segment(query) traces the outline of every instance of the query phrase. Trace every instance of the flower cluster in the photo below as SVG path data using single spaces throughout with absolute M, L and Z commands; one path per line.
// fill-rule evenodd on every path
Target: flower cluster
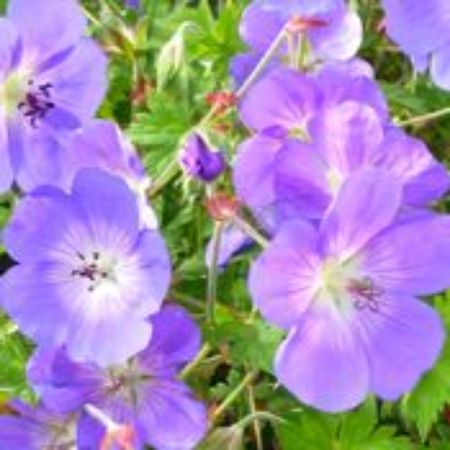
M 0 300 L 2 308 L 38 347 L 30 364 L 28 378 L 41 399 L 34 409 L 20 402 L 11 402 L 12 415 L 0 416 L 0 448 L 30 450 L 57 448 L 143 448 L 149 444 L 159 449 L 191 449 L 201 440 L 207 425 L 205 407 L 193 398 L 187 386 L 177 379 L 178 372 L 198 351 L 200 336 L 197 326 L 180 307 L 163 306 L 171 278 L 170 258 L 146 194 L 151 182 L 137 153 L 115 124 L 93 118 L 106 92 L 106 58 L 98 45 L 86 35 L 86 22 L 77 0 L 11 0 L 6 15 L 0 23 L 2 61 L 0 67 L 0 190 L 5 191 L 15 185 L 23 193 L 3 233 L 3 244 L 15 263 L 0 281 Z
M 263 319 L 283 331 L 273 364 L 276 380 L 301 402 L 329 413 L 353 409 L 372 394 L 390 402 L 411 390 L 440 355 L 445 338 L 443 322 L 427 298 L 450 287 L 450 217 L 433 208 L 450 190 L 450 174 L 421 140 L 405 132 L 392 117 L 371 65 L 355 57 L 362 40 L 362 22 L 347 0 L 253 0 L 243 13 L 239 33 L 248 50 L 232 59 L 230 70 L 236 88 L 207 94 L 210 111 L 180 137 L 180 150 L 153 183 L 138 153 L 116 124 L 95 117 L 107 89 L 107 57 L 89 33 L 79 0 L 9 0 L 6 16 L 0 20 L 0 192 L 19 194 L 2 233 L 2 245 L 12 260 L 10 268 L 0 277 L 0 306 L 34 348 L 25 374 L 38 399 L 34 406 L 13 399 L 0 414 L 0 450 L 102 449 L 141 450 L 151 446 L 157 450 L 191 450 L 198 445 L 217 418 L 248 387 L 251 415 L 208 437 L 201 448 L 242 439 L 245 425 L 259 419 L 253 386 L 257 372 L 250 361 L 241 365 L 248 373 L 242 381 L 225 387 L 225 401 L 208 411 L 182 379 L 198 369 L 215 344 L 221 354 L 207 359 L 218 375 L 234 353 L 223 344 L 215 315 L 218 274 L 233 256 L 257 242 L 264 250 L 250 264 L 247 284 L 254 307 L 248 320 L 225 308 L 221 312 L 243 328 Z M 208 269 L 205 315 L 211 341 L 201 348 L 201 331 L 187 311 L 165 299 L 182 298 L 191 306 L 199 303 L 171 286 L 173 265 L 150 200 L 180 172 L 192 179 L 214 225 L 213 237 L 205 251 Z M 383 0 L 388 33 L 411 57 L 418 71 L 430 67 L 434 82 L 450 89 L 448 55 L 450 8 L 445 0 L 433 0 L 434 9 L 415 2 L 412 8 L 394 0 Z M 141 53 L 154 45 L 140 45 L 147 28 L 138 16 L 145 14 L 146 2 L 123 0 L 124 15 L 112 1 L 104 5 L 115 17 L 107 27 L 110 39 L 118 22 L 133 69 L 134 81 L 149 91 L 151 83 L 142 72 Z M 235 158 L 226 158 L 227 143 L 239 141 Z M 202 229 L 194 239 L 196 244 L 205 237 Z M 128 29 L 128 19 L 136 21 L 136 30 Z M 193 258 L 181 267 L 198 266 Z M 174 270 L 177 284 L 184 272 Z M 230 142 L 220 139 L 232 133 Z
M 408 135 L 391 121 L 385 100 L 372 75 L 370 66 L 361 60 L 334 61 L 320 50 L 346 36 L 342 26 L 334 23 L 339 19 L 346 24 L 355 23 L 351 12 L 343 10 L 339 2 L 280 2 L 256 1 L 245 11 L 241 32 L 253 51 L 265 51 L 280 31 L 284 37 L 272 56 L 276 61 L 245 94 L 238 105 L 241 120 L 253 134 L 239 147 L 234 168 L 234 184 L 239 198 L 249 207 L 261 228 L 272 237 L 261 256 L 253 263 L 249 278 L 249 288 L 255 305 L 269 322 L 287 330 L 287 336 L 275 358 L 275 371 L 279 382 L 304 403 L 329 412 L 349 409 L 361 403 L 370 392 L 392 401 L 410 390 L 424 372 L 431 368 L 441 351 L 444 339 L 443 327 L 437 313 L 419 298 L 441 291 L 450 286 L 450 217 L 433 212 L 431 208 L 449 189 L 450 178 L 444 166 L 436 160 L 423 142 Z M 334 59 L 346 59 L 355 53 L 348 48 L 343 54 L 333 50 Z M 284 67 L 280 53 L 288 51 L 293 44 L 295 51 L 285 57 L 291 67 Z M 297 44 L 292 42 L 292 32 L 301 23 L 301 29 Z M 226 239 L 222 253 L 229 255 L 231 239 Z M 308 64 L 298 65 L 298 51 Z M 320 55 L 322 64 L 314 65 Z

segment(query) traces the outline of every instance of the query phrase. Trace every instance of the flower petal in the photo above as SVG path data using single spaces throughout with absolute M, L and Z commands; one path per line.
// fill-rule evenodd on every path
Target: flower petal
M 292 331 L 288 338 L 279 349 L 276 359 L 275 366 L 278 379 L 285 386 L 301 401 L 316 408 L 329 412 L 337 412 L 353 408 L 363 401 L 369 390 L 369 370 L 365 354 L 353 331 L 345 320 L 338 315 L 332 315 L 330 310 L 323 308 L 310 310 L 303 318 L 301 325 Z M 327 298 L 322 301 L 332 301 Z
M 394 176 L 380 170 L 362 170 L 353 174 L 347 179 L 329 212 L 325 217 L 321 227 L 322 243 L 327 254 L 334 255 L 342 259 L 346 259 L 352 256 L 362 248 L 372 238 L 390 224 L 398 213 L 402 198 L 402 191 L 401 186 Z
M 406 293 L 412 293 L 416 295 L 426 295 L 438 292 L 448 288 L 450 284 L 450 220 L 445 216 L 425 214 L 420 216 L 413 216 L 392 226 L 372 240 L 361 255 L 361 263 L 377 284 L 390 291 Z
M 367 309 L 360 311 L 354 328 L 358 331 L 368 356 L 371 376 L 371 389 L 378 395 L 386 400 L 395 400 L 403 394 L 411 390 L 425 372 L 430 369 L 436 361 L 443 346 L 445 335 L 442 323 L 437 313 L 429 306 L 416 299 L 404 295 L 386 294 L 382 299 L 379 312 L 375 313 Z
M 317 90 L 313 80 L 292 70 L 283 68 L 274 70 L 254 85 L 247 93 L 239 106 L 240 117 L 246 126 L 256 131 L 262 131 L 275 128 L 279 128 L 286 131 L 295 130 L 306 133 L 307 123 L 319 100 Z
M 139 421 L 147 436 L 147 442 L 155 448 L 167 450 L 189 450 L 196 447 L 207 431 L 207 421 L 206 410 L 203 404 L 193 399 L 185 385 L 177 381 L 168 380 L 160 380 L 160 382 L 142 394 L 142 407 L 139 414 Z
M 249 274 L 249 287 L 254 303 L 261 311 L 267 320 L 283 328 L 288 328 L 297 324 L 299 319 L 309 306 L 315 293 L 315 283 L 317 271 L 320 264 L 317 254 L 317 233 L 310 225 L 305 222 L 296 221 L 287 223 L 281 227 L 276 236 L 259 258 L 254 263 Z
M 200 349 L 201 341 L 200 331 L 197 325 L 188 313 L 181 307 L 174 305 L 166 305 L 159 313 L 154 315 L 151 320 L 153 327 L 153 332 L 152 339 L 149 346 L 145 351 L 140 353 L 138 357 L 140 361 L 153 367 L 156 360 L 164 365 L 179 366 L 189 362 L 194 358 Z
M 66 0 L 62 2 L 59 0 L 34 0 L 30 2 L 26 0 L 11 0 L 8 4 L 7 17 L 15 23 L 25 41 L 27 47 L 36 49 L 40 55 L 50 55 L 73 45 L 81 38 L 86 26 L 86 20 L 81 10 L 80 6 L 76 0 Z
M 321 219 L 331 202 L 333 193 L 327 175 L 329 168 L 319 155 L 318 148 L 312 144 L 295 141 L 288 141 L 282 148 L 276 157 L 274 172 L 277 211 L 281 220 L 286 220 L 298 218 L 315 219 Z
M 450 35 L 448 41 L 443 46 L 439 48 L 432 54 L 430 70 L 432 79 L 437 85 L 443 89 L 450 90 L 450 44 Z

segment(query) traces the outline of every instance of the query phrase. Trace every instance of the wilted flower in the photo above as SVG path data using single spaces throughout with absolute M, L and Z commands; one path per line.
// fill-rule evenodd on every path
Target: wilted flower
M 206 432 L 207 427 L 206 410 L 201 403 L 193 399 L 190 391 L 186 385 L 177 379 L 179 369 L 194 358 L 200 347 L 200 334 L 197 326 L 182 308 L 174 306 L 167 306 L 151 318 L 153 333 L 152 338 L 147 348 L 124 364 L 102 369 L 94 364 L 81 364 L 71 361 L 63 350 L 38 350 L 31 362 L 28 374 L 31 382 L 48 405 L 57 410 L 66 412 L 76 410 L 90 404 L 91 411 L 81 417 L 80 430 L 90 430 L 91 440 L 91 448 L 98 448 L 100 440 L 104 438 L 106 424 L 117 422 L 128 426 L 128 430 L 134 430 L 136 450 L 142 450 L 146 444 L 160 450 L 186 450 L 194 448 Z M 124 429 L 120 427 L 123 436 Z
M 183 169 L 191 176 L 201 181 L 208 182 L 212 182 L 223 173 L 226 167 L 225 159 L 221 151 L 211 149 L 201 135 L 197 133 L 193 133 L 186 141 L 179 156 L 179 162 Z
M 450 90 L 450 3 L 446 0 L 435 0 L 426 2 L 418 0 L 407 1 L 389 0 L 383 0 L 382 4 L 386 13 L 386 27 L 388 35 L 398 44 L 403 51 L 409 55 L 417 71 L 422 72 L 430 68 L 431 76 L 434 82 L 442 88 Z
M 2 40 L 0 47 L 1 60 L 0 65 L 0 192 L 10 188 L 14 180 L 27 192 L 41 183 L 40 173 L 44 172 L 44 181 L 49 176 L 55 178 L 59 177 L 59 164 L 61 160 L 61 142 L 69 132 L 80 127 L 94 115 L 103 98 L 106 88 L 106 58 L 94 41 L 83 36 L 86 24 L 77 0 L 65 0 L 62 5 L 61 0 L 11 0 L 8 4 L 7 17 L 0 21 L 0 33 Z
M 440 353 L 444 339 L 444 331 L 439 317 L 432 308 L 419 301 L 416 297 L 432 294 L 448 288 L 450 283 L 450 219 L 428 212 L 398 217 L 402 201 L 402 187 L 393 176 L 383 171 L 360 171 L 348 178 L 318 230 L 304 221 L 291 221 L 283 225 L 272 242 L 252 268 L 249 283 L 253 299 L 268 321 L 291 331 L 279 350 L 274 365 L 280 382 L 302 401 L 324 411 L 340 411 L 357 406 L 371 391 L 386 400 L 394 400 L 412 388 L 424 372 L 431 368 Z M 416 239 L 425 235 L 428 239 Z
M 83 169 L 76 177 L 69 195 L 56 188 L 44 187 L 33 192 L 19 203 L 4 233 L 4 245 L 18 264 L 7 272 L 1 282 L 1 301 L 4 308 L 25 334 L 44 346 L 65 345 L 69 354 L 76 360 L 92 360 L 104 365 L 122 362 L 146 346 L 151 334 L 151 324 L 145 319 L 159 310 L 170 281 L 170 265 L 168 253 L 160 234 L 153 230 L 141 230 L 135 195 L 122 180 L 97 169 Z

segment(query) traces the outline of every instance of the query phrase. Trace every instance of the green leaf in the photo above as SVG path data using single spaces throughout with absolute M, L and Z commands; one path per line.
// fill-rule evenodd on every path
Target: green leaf
M 406 419 L 416 425 L 422 440 L 426 439 L 429 432 L 438 419 L 439 415 L 446 403 L 450 401 L 450 343 L 447 341 L 440 358 L 432 370 L 425 374 L 421 380 L 412 392 L 404 397 L 402 404 L 402 412 Z M 450 329 L 450 296 L 448 292 L 446 297 L 437 298 L 436 303 L 436 307 L 440 312 L 446 326 L 448 332 Z

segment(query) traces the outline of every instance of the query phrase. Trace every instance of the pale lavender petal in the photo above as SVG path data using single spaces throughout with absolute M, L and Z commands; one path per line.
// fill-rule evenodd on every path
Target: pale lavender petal
M 402 198 L 402 191 L 401 186 L 394 176 L 382 171 L 370 170 L 363 170 L 355 173 L 348 178 L 327 215 L 321 225 L 322 244 L 326 253 L 344 258 L 351 257 L 361 249 L 371 239 L 378 233 L 392 223 L 399 210 Z
M 76 363 L 68 358 L 66 352 L 62 349 L 47 349 L 39 348 L 33 354 L 28 364 L 27 371 L 27 378 L 35 391 L 49 409 L 62 413 L 69 413 L 79 410 L 85 403 L 96 401 L 98 397 L 102 395 L 104 386 L 104 376 L 96 365 L 86 363 L 82 364 Z
M 445 216 L 422 214 L 403 221 L 397 225 L 391 227 L 371 241 L 362 254 L 361 262 L 366 270 L 377 284 L 390 291 L 426 295 L 438 292 L 448 288 L 450 277 L 450 220 Z
M 370 367 L 370 379 L 371 390 L 383 399 L 392 401 L 411 390 L 425 372 L 433 367 L 442 349 L 445 338 L 444 328 L 438 314 L 429 306 L 407 295 L 386 294 L 382 297 L 379 312 L 375 313 L 367 309 L 359 311 L 354 327 L 360 337 L 360 341 L 366 350 Z
M 27 0 L 10 0 L 8 6 L 7 13 L 7 17 L 13 21 L 25 39 L 26 46 L 39 52 L 41 59 L 45 56 L 65 49 L 75 44 L 81 38 L 86 26 L 86 21 L 79 4 L 77 0 L 65 0 L 62 2 L 59 0 L 34 0 L 31 2 Z
M 354 56 L 357 52 L 361 44 L 363 32 L 361 20 L 355 12 L 347 9 L 343 9 L 335 14 L 328 26 L 322 28 L 320 27 L 311 31 L 309 35 L 312 45 L 315 58 L 325 60 L 347 60 Z
M 443 89 L 450 90 L 450 32 L 448 40 L 443 46 L 438 48 L 432 55 L 431 60 L 430 72 L 433 80 L 436 84 Z M 450 11 L 449 13 L 449 24 L 450 22 Z
M 319 156 L 318 148 L 312 144 L 295 141 L 289 141 L 282 148 L 276 158 L 274 166 L 274 179 L 277 210 L 281 220 L 286 220 L 296 218 L 320 219 L 328 208 L 334 193 L 328 177 L 329 167 Z
M 207 430 L 207 421 L 206 410 L 203 404 L 193 398 L 185 385 L 177 381 L 161 380 L 154 387 L 150 386 L 143 396 L 142 408 L 139 412 L 139 422 L 146 433 L 147 442 L 157 449 L 172 450 L 192 450 L 204 436 Z
M 433 156 L 424 143 L 418 139 L 409 136 L 400 129 L 394 128 L 390 128 L 386 133 L 383 141 L 378 151 L 372 153 L 369 160 L 370 164 L 386 169 L 398 176 L 404 185 L 404 194 L 405 202 L 413 206 L 425 206 L 442 197 L 448 190 L 450 186 L 450 177 L 444 165 L 440 164 Z
M 46 70 L 40 73 L 35 83 L 52 83 L 52 100 L 58 108 L 51 110 L 45 120 L 58 128 L 76 128 L 76 121 L 70 126 L 53 116 L 54 111 L 66 112 L 66 123 L 68 114 L 82 123 L 92 117 L 99 107 L 105 95 L 107 87 L 106 69 L 107 61 L 105 55 L 97 44 L 89 38 L 83 38 L 63 60 Z
M 249 288 L 254 302 L 267 320 L 283 328 L 288 328 L 296 325 L 304 312 L 308 309 L 315 293 L 315 282 L 320 262 L 317 252 L 318 239 L 316 231 L 306 222 L 293 221 L 283 225 L 262 255 L 254 263 L 249 274 Z
M 322 308 L 316 307 L 304 316 L 298 328 L 294 329 L 278 351 L 275 364 L 276 374 L 280 383 L 286 387 L 301 401 L 315 408 L 329 412 L 337 412 L 353 408 L 364 400 L 370 388 L 369 368 L 366 356 L 357 335 L 353 331 L 343 317 L 333 310 L 325 306 Z M 317 302 L 333 302 L 328 298 L 322 298 Z
M 0 193 L 3 193 L 10 189 L 11 185 L 12 185 L 14 176 L 13 172 L 12 163 L 10 157 L 10 152 L 7 131 L 5 124 L 5 119 L 0 110 Z
M 91 229 L 93 236 L 99 243 L 114 242 L 117 247 L 128 248 L 134 240 L 139 226 L 139 215 L 135 195 L 120 178 L 108 174 L 97 169 L 82 169 L 73 182 L 72 193 L 73 202 L 77 204 L 84 213 Z
M 233 179 L 235 188 L 239 198 L 252 208 L 260 208 L 271 204 L 275 200 L 273 170 L 276 155 L 282 147 L 282 143 L 278 140 L 264 135 L 258 135 L 243 142 L 238 149 L 238 154 L 233 173 Z
M 195 322 L 185 310 L 178 306 L 168 304 L 161 311 L 153 316 L 150 320 L 153 326 L 153 334 L 150 344 L 147 349 L 140 353 L 138 356 L 139 361 L 148 366 L 158 369 L 158 365 L 178 367 L 191 361 L 196 355 L 200 349 L 201 343 L 201 336 L 199 328 Z
M 247 93 L 239 106 L 239 112 L 242 120 L 246 126 L 256 131 L 270 130 L 277 127 L 288 132 L 306 132 L 308 120 L 317 109 L 319 99 L 317 90 L 313 80 L 293 70 L 280 68 L 272 71 L 252 87 Z

